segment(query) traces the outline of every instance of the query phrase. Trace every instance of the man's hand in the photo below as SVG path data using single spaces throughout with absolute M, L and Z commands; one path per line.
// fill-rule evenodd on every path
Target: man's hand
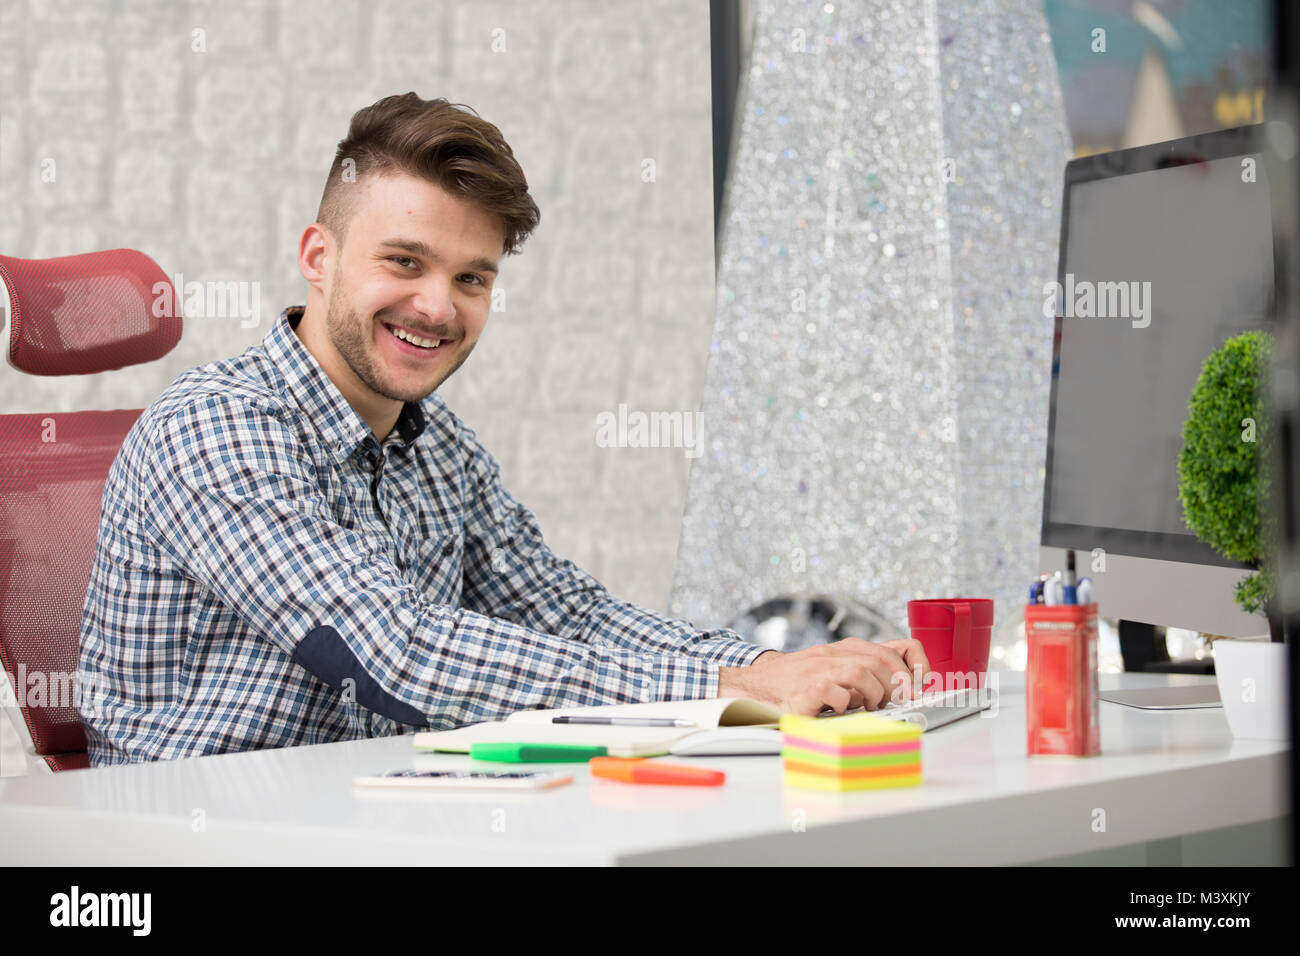
M 719 669 L 719 697 L 747 697 L 775 705 L 783 712 L 815 716 L 828 706 L 838 714 L 860 707 L 875 711 L 891 701 L 900 703 L 918 696 L 930 668 L 920 642 L 910 639 L 873 643 L 854 637 L 828 644 L 821 644 L 796 652 L 765 651 L 748 667 Z

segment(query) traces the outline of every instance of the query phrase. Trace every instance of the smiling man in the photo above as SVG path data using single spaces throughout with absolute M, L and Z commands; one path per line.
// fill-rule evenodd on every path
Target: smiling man
M 105 484 L 100 531 L 82 622 L 78 704 L 93 766 L 457 727 L 523 709 L 747 695 L 802 713 L 883 703 L 893 687 L 912 688 L 909 670 L 926 670 L 919 644 L 869 645 L 854 641 L 792 654 L 765 652 L 728 630 L 700 630 L 611 597 L 596 580 L 546 547 L 533 514 L 502 487 L 497 462 L 434 392 L 469 356 L 484 328 L 502 256 L 515 253 L 540 220 L 522 171 L 496 127 L 455 105 L 410 94 L 386 98 L 355 114 L 330 170 L 316 221 L 301 234 L 298 260 L 308 287 L 306 305 L 287 308 L 262 342 L 234 358 L 187 370 L 144 412 L 122 446 Z

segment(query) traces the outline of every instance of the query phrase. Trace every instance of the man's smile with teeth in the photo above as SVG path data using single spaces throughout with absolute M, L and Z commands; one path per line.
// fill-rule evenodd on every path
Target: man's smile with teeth
M 434 338 L 426 338 L 416 335 L 398 327 L 392 326 L 385 326 L 394 336 L 421 347 L 428 348 L 433 348 L 439 346 L 443 340 Z

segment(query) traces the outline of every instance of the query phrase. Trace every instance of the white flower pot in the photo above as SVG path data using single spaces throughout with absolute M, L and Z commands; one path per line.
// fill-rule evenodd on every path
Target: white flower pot
M 1264 640 L 1219 639 L 1213 643 L 1216 677 L 1226 717 L 1235 738 L 1284 741 L 1289 739 L 1288 660 L 1288 645 Z

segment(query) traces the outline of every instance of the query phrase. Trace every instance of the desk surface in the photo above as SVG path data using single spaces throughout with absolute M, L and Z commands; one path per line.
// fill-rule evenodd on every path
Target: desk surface
M 1233 739 L 1221 709 L 1150 712 L 1102 702 L 1100 758 L 1026 757 L 1023 673 L 997 672 L 1000 701 L 997 716 L 972 717 L 923 735 L 923 786 L 837 795 L 783 786 L 779 756 L 667 758 L 726 770 L 727 783 L 717 788 L 660 787 L 591 779 L 584 765 L 529 765 L 573 769 L 574 784 L 538 793 L 354 791 L 350 777 L 413 765 L 410 735 L 0 780 L 0 843 L 5 861 L 15 864 L 719 864 L 1015 864 L 1117 847 L 1282 817 L 1291 812 L 1286 791 L 1288 744 Z M 1185 675 L 1103 675 L 1102 689 L 1213 681 Z M 461 754 L 421 758 L 452 769 L 475 763 Z

